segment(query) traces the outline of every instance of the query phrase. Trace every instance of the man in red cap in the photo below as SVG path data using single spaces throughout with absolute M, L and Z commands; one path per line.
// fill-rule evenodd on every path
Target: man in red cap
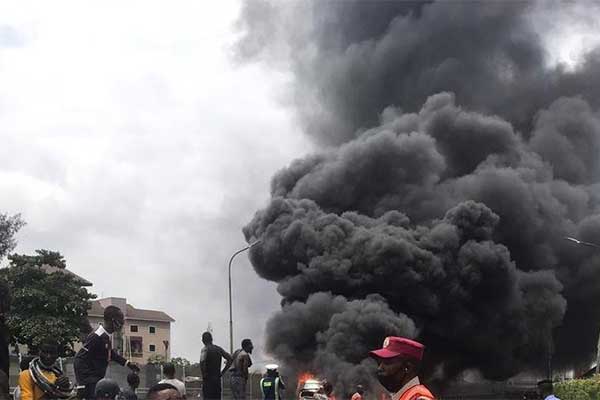
M 378 364 L 377 375 L 379 381 L 391 394 L 393 400 L 434 400 L 435 398 L 429 390 L 423 385 L 421 385 L 418 376 L 419 368 L 423 357 L 424 345 L 418 342 L 402 337 L 387 337 L 383 344 L 383 348 L 370 352 L 370 355 L 377 360 Z

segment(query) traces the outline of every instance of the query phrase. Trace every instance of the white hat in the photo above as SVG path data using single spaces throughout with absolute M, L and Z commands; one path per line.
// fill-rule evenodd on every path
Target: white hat
M 276 370 L 278 369 L 278 365 L 276 364 L 267 364 L 265 367 L 267 371 L 272 370 Z

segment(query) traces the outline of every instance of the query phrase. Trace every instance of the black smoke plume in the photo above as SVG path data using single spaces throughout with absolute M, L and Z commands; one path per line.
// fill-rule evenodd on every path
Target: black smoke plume
M 283 308 L 267 325 L 267 348 L 273 355 L 296 369 L 307 368 L 323 372 L 345 389 L 373 368 L 366 351 L 379 346 L 386 334 L 415 337 L 427 344 L 427 368 L 447 378 L 474 367 L 489 379 L 504 379 L 526 369 L 544 369 L 550 353 L 557 368 L 580 366 L 593 356 L 600 324 L 595 312 L 600 306 L 600 253 L 564 241 L 565 235 L 598 242 L 600 237 L 600 116 L 597 111 L 600 76 L 600 52 L 591 51 L 575 70 L 549 65 L 540 34 L 532 23 L 540 7 L 533 2 L 436 2 L 324 1 L 281 3 L 251 1 L 245 4 L 240 23 L 246 32 L 238 47 L 241 58 L 266 58 L 295 72 L 292 98 L 307 134 L 326 147 L 317 153 L 295 161 L 272 179 L 271 202 L 243 229 L 247 240 L 263 239 L 250 256 L 258 275 L 278 283 Z M 551 2 L 552 10 L 563 6 Z

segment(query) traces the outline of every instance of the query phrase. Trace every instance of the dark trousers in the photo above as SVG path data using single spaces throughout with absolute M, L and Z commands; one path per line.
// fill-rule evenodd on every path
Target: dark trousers
M 234 400 L 246 400 L 246 388 L 247 380 L 243 377 L 235 375 L 231 377 L 231 386 L 232 396 Z
M 221 378 L 219 377 L 217 378 L 208 378 L 204 381 L 202 386 L 203 398 L 205 400 L 221 400 L 221 395 L 222 391 L 221 384 Z
M 87 400 L 91 400 L 95 399 L 95 393 L 96 383 L 87 383 L 89 384 L 85 384 L 85 390 L 84 388 L 83 398 Z

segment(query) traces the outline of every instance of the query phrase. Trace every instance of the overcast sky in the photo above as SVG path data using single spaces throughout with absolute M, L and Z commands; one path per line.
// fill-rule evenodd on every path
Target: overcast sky
M 238 1 L 211 1 L 153 2 L 76 2 L 0 3 L 0 212 L 21 213 L 28 224 L 19 234 L 17 252 L 30 254 L 39 247 L 63 252 L 70 269 L 93 282 L 96 295 L 126 297 L 134 307 L 164 310 L 177 320 L 172 329 L 172 355 L 198 360 L 201 344 L 200 335 L 211 322 L 217 343 L 228 349 L 227 261 L 233 252 L 246 245 L 240 229 L 267 200 L 271 175 L 292 159 L 309 151 L 310 146 L 293 123 L 291 113 L 279 104 L 280 90 L 291 77 L 255 65 L 235 66 L 230 49 L 237 35 L 232 27 L 238 13 Z M 264 321 L 280 304 L 273 285 L 256 277 L 244 253 L 234 264 L 234 313 L 236 346 L 243 337 L 254 338 L 259 351 L 262 346 Z
M 123 296 L 135 307 L 164 310 L 177 320 L 172 329 L 172 354 L 197 361 L 201 345 L 200 335 L 211 322 L 217 343 L 228 348 L 227 261 L 232 253 L 245 245 L 241 230 L 256 210 L 267 203 L 271 175 L 293 159 L 311 151 L 311 146 L 293 122 L 291 111 L 279 103 L 291 76 L 256 65 L 234 65 L 231 47 L 237 38 L 233 27 L 240 5 L 235 0 L 219 1 L 135 2 L 0 2 L 0 212 L 21 213 L 28 224 L 18 235 L 18 253 L 31 253 L 39 247 L 63 252 L 70 269 L 94 283 L 92 290 L 100 297 Z M 280 303 L 273 285 L 257 278 L 244 253 L 234 264 L 234 313 L 236 346 L 243 337 L 254 338 L 260 354 L 264 322 Z M 575 64 L 582 51 L 598 40 L 577 29 L 578 24 L 555 24 L 551 14 L 538 29 L 547 32 L 547 43 L 557 61 Z

